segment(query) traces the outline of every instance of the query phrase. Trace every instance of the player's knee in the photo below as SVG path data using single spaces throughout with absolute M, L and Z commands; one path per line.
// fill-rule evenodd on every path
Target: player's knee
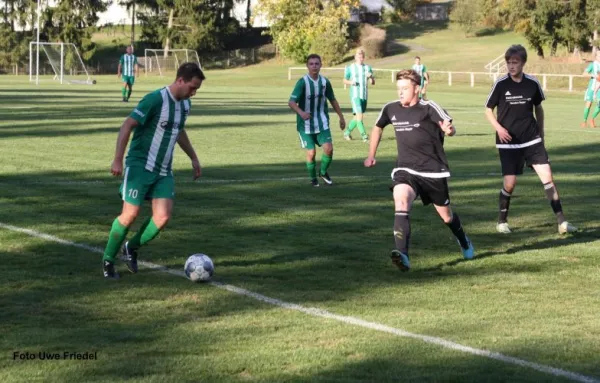
M 164 228 L 168 223 L 170 219 L 170 215 L 168 214 L 164 214 L 158 213 L 160 214 L 153 214 L 153 218 L 152 218 L 156 226 L 160 229 Z
M 124 211 L 118 218 L 119 222 L 124 226 L 129 227 L 133 224 L 137 217 L 137 211 Z
M 315 160 L 316 154 L 316 150 L 312 149 L 313 150 L 307 150 L 306 155 L 307 162 L 313 162 Z

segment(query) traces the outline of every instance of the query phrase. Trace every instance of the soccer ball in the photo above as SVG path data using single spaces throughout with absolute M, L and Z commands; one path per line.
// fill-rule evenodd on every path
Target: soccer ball
M 184 267 L 184 271 L 187 277 L 193 282 L 206 281 L 210 280 L 214 272 L 214 265 L 211 259 L 207 255 L 200 253 L 191 255 L 187 260 Z

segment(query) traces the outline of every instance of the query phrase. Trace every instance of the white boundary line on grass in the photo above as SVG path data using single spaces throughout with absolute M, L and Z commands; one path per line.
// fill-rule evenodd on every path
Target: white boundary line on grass
M 387 326 L 379 323 L 366 321 L 355 317 L 335 314 L 322 309 L 306 307 L 272 298 L 238 287 L 213 281 L 209 284 L 236 294 L 246 296 L 265 303 L 287 309 L 301 312 L 312 316 L 335 320 L 345 323 L 395 335 L 401 337 L 416 339 L 428 343 L 450 349 L 484 357 L 515 365 L 532 369 L 558 377 L 563 377 L 574 381 L 588 383 L 600 383 L 596 378 L 565 370 L 521 359 L 490 351 L 466 346 L 440 338 L 410 332 L 397 328 Z M 62 239 L 55 236 L 24 228 L 18 227 L 0 222 L 0 228 L 29 235 L 30 236 L 65 245 L 80 248 L 94 253 L 103 254 L 103 249 Z M 184 272 L 167 268 L 150 262 L 138 261 L 144 267 L 186 278 Z

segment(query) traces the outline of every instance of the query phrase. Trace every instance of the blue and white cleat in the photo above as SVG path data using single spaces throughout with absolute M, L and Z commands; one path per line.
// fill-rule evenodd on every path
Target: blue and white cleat
M 464 249 L 459 243 L 464 259 L 469 260 L 473 259 L 475 254 L 474 253 L 474 248 L 472 243 L 469 238 L 465 236 L 468 242 L 469 246 L 467 249 Z
M 396 249 L 394 249 L 391 253 L 391 257 L 392 263 L 398 267 L 402 272 L 405 272 L 410 270 L 410 263 L 408 255 L 405 254 Z

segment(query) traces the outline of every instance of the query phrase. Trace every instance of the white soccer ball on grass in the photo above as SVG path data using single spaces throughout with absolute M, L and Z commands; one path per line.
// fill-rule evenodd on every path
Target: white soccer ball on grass
M 214 265 L 210 257 L 201 253 L 197 254 L 193 254 L 187 258 L 184 268 L 185 275 L 192 281 L 197 282 L 209 281 L 214 273 Z

